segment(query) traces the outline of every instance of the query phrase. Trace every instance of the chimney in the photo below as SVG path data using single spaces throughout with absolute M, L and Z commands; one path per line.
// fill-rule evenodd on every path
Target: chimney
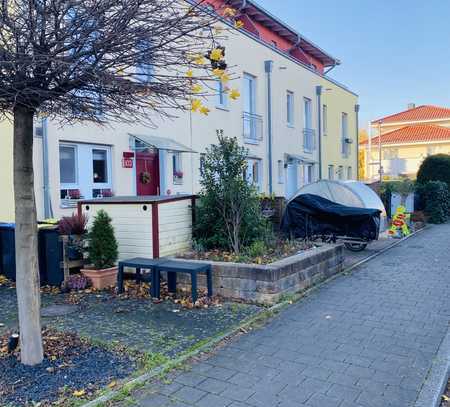
M 415 103 L 408 103 L 407 108 L 407 110 L 410 110 L 415 108 L 416 107 Z

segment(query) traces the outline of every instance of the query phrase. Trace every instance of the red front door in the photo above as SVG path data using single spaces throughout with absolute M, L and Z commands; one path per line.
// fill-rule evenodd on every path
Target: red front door
M 137 195 L 159 195 L 159 166 L 158 152 L 136 152 L 136 175 Z

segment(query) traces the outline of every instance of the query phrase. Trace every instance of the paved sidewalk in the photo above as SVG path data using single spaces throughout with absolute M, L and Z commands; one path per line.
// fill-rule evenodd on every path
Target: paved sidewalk
M 450 224 L 430 228 L 361 266 L 352 275 L 343 275 L 325 285 L 305 299 L 284 311 L 265 327 L 242 336 L 203 362 L 193 365 L 191 371 L 174 374 L 171 384 L 150 383 L 133 395 L 136 403 L 143 407 L 227 407 L 297 407 L 301 406 L 331 407 L 406 407 L 414 402 L 440 343 L 447 331 L 450 313 Z

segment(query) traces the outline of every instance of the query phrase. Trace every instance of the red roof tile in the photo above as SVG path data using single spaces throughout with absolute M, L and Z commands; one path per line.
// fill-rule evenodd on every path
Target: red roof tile
M 450 121 L 450 108 L 441 107 L 429 105 L 423 105 L 402 112 L 391 115 L 372 121 L 372 124 L 376 124 L 381 120 L 383 124 L 387 123 L 404 122 L 409 122 L 426 120 L 443 119 L 448 118 Z
M 390 132 L 384 133 L 381 137 L 381 144 L 395 144 L 440 141 L 450 141 L 450 128 L 433 125 L 417 125 L 413 126 L 407 126 Z M 372 138 L 372 144 L 379 144 L 378 136 Z M 360 143 L 362 145 L 368 144 L 368 139 Z

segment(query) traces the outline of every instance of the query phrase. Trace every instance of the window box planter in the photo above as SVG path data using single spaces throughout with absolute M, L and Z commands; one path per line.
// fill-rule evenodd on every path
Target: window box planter
M 89 268 L 81 269 L 81 273 L 91 281 L 93 288 L 101 290 L 116 285 L 117 279 L 118 267 L 111 267 L 113 268 L 101 269 L 98 270 L 93 268 Z

